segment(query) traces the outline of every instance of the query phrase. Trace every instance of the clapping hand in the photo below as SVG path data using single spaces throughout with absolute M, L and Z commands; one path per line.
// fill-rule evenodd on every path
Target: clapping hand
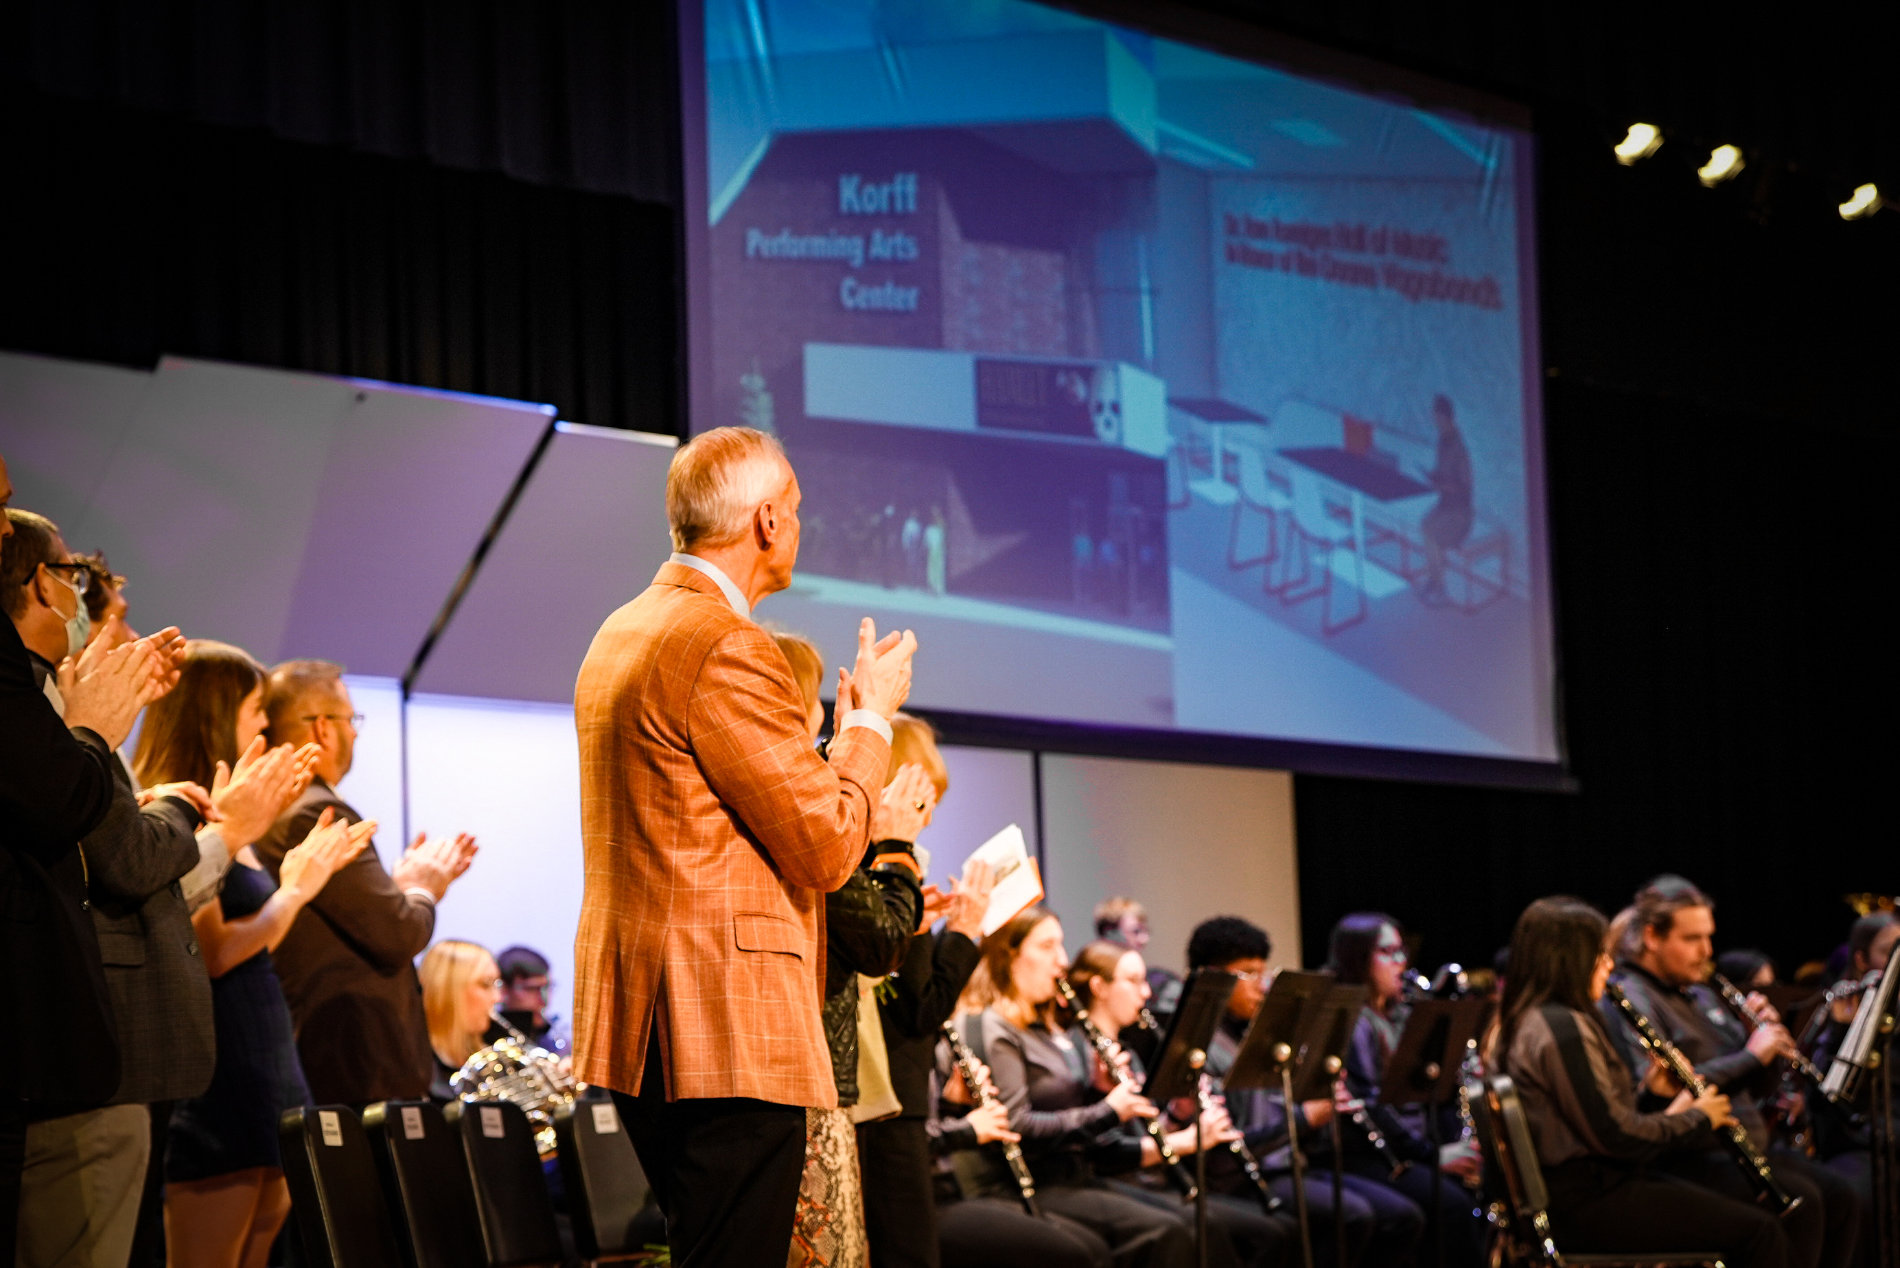
M 974 859 L 966 865 L 964 877 L 953 882 L 953 891 L 946 904 L 946 928 L 979 942 L 982 936 L 982 923 L 988 911 L 990 896 L 994 886 L 994 871 L 989 863 Z
M 419 832 L 408 850 L 392 872 L 392 878 L 400 889 L 423 888 L 440 901 L 452 882 L 466 871 L 478 850 L 475 839 L 466 832 L 455 837 L 431 840 Z
M 234 767 L 218 761 L 210 798 L 224 824 L 224 835 L 227 847 L 233 850 L 257 842 L 300 792 L 300 750 L 286 744 L 269 750 L 261 734 L 240 754 Z M 307 773 L 301 783 L 308 785 Z
M 314 898 L 334 874 L 361 853 L 373 835 L 378 823 L 372 819 L 354 823 L 334 818 L 334 808 L 326 807 L 303 841 L 286 852 L 279 869 L 279 888 L 306 902 Z
M 929 823 L 937 797 L 935 786 L 919 763 L 904 763 L 888 783 L 873 810 L 871 836 L 873 841 L 891 840 L 914 843 L 923 828 Z
M 177 681 L 177 668 L 171 653 L 178 632 L 174 629 L 95 653 L 90 649 L 80 657 L 63 659 L 56 672 L 57 687 L 65 703 L 65 721 L 68 727 L 93 729 L 113 749 L 124 743 L 140 711 L 147 704 L 165 695 Z
M 900 710 L 910 691 L 913 655 L 917 645 L 913 631 L 894 632 L 878 640 L 874 621 L 867 616 L 860 624 L 858 653 L 855 668 L 850 671 L 840 669 L 836 708 L 841 716 L 853 709 L 869 709 L 888 720 Z

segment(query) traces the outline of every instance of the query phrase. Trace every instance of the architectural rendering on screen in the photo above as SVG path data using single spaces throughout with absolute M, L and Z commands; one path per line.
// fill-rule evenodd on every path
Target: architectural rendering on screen
M 760 426 L 783 438 L 805 492 L 798 579 L 761 612 L 844 653 L 861 613 L 917 628 L 922 643 L 915 703 L 966 712 L 1545 761 L 1557 759 L 1543 521 L 1528 136 L 1520 129 L 1032 5 L 914 0 L 707 0 L 684 9 L 693 298 L 692 424 Z

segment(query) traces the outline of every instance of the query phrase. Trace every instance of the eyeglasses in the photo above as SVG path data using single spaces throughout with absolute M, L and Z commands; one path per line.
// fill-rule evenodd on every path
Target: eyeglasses
M 496 977 L 482 984 L 485 989 L 497 993 L 504 993 L 506 988 L 504 980 L 500 977 Z
M 1276 971 L 1268 967 L 1249 973 L 1236 973 L 1235 976 L 1238 982 L 1253 982 L 1263 986 L 1270 986 Z
M 362 731 L 366 720 L 365 714 L 357 713 L 345 715 L 327 714 L 303 715 L 299 720 L 309 723 L 322 719 L 338 722 L 349 722 L 353 730 Z
M 91 586 L 92 574 L 88 566 L 82 563 L 68 562 L 43 564 L 47 569 L 62 574 L 62 578 L 78 595 L 83 597 Z
M 511 989 L 518 992 L 538 995 L 544 998 L 550 994 L 553 984 L 551 980 L 546 980 L 538 982 L 524 980 L 516 983 Z
M 1379 959 L 1388 963 L 1405 963 L 1409 958 L 1408 953 L 1403 945 L 1376 946 L 1374 953 Z

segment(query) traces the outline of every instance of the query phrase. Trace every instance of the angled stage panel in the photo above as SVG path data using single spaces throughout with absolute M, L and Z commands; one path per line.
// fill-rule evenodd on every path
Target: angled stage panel
M 664 504 L 666 470 L 677 445 L 674 438 L 559 422 L 550 443 L 449 623 L 440 635 L 411 687 L 417 692 L 571 704 L 575 679 L 592 637 L 606 616 L 644 590 L 670 551 Z

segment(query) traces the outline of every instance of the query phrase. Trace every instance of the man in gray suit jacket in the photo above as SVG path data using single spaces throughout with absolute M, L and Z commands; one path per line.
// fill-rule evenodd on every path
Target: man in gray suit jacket
M 209 983 L 177 881 L 199 861 L 195 832 L 211 802 L 198 785 L 169 785 L 142 807 L 123 764 L 113 761 L 114 787 L 104 818 L 82 839 L 88 895 L 121 1053 L 120 1085 L 106 1107 L 33 1123 L 27 1128 L 17 1252 L 28 1265 L 123 1268 L 132 1246 L 152 1143 L 149 1103 L 200 1094 L 208 1084 L 216 1056 Z M 55 675 L 57 661 L 72 651 L 71 622 L 47 583 L 37 580 L 10 614 L 42 690 Z M 23 521 L 60 584 L 69 586 L 70 555 L 51 523 L 33 517 Z M 47 694 L 62 708 L 56 688 Z

